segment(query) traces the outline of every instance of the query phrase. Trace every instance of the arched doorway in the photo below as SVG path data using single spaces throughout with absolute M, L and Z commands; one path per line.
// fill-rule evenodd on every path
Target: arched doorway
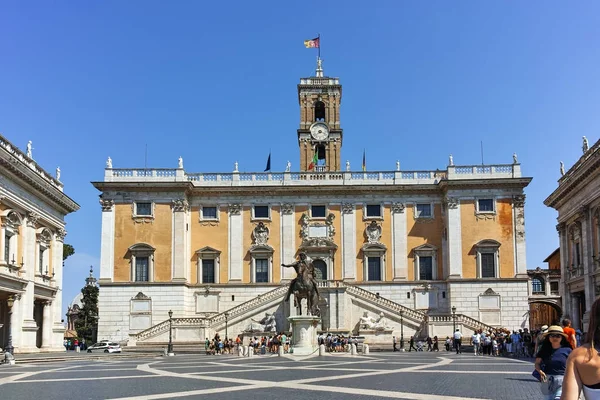
M 320 281 L 323 280 L 327 280 L 327 265 L 323 260 L 319 259 L 313 261 L 313 263 L 315 274 L 315 278 Z
M 558 324 L 562 313 L 561 309 L 558 305 L 547 302 L 541 302 L 531 302 L 529 306 L 529 329 L 534 330 L 539 329 L 543 325 L 548 325 Z

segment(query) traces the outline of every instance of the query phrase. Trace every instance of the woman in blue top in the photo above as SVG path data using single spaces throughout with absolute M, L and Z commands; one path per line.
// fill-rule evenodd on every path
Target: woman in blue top
M 566 368 L 567 359 L 572 350 L 567 337 L 562 328 L 557 325 L 551 325 L 543 335 L 544 339 L 540 348 L 536 356 L 535 368 L 539 373 L 543 382 L 542 389 L 544 395 L 543 399 L 548 400 L 559 400 L 562 393 L 562 383 Z

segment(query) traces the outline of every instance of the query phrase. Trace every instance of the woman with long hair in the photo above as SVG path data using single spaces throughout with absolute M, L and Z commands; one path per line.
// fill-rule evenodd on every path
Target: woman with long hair
M 540 349 L 536 355 L 535 365 L 535 369 L 540 375 L 542 383 L 542 390 L 545 400 L 557 400 L 561 398 L 563 380 L 566 368 L 567 360 L 572 351 L 572 349 L 568 341 L 568 337 L 560 326 L 554 325 L 549 327 L 546 333 Z
M 578 400 L 582 389 L 586 400 L 600 399 L 600 299 L 597 299 L 592 306 L 590 314 L 590 321 L 588 331 L 583 345 L 574 350 L 568 360 L 564 381 L 564 388 L 561 400 Z

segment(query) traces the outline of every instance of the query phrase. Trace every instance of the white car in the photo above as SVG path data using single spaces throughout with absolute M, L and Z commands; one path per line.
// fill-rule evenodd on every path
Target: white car
M 88 346 L 87 352 L 90 353 L 94 352 L 115 353 L 121 353 L 122 351 L 121 347 L 118 343 L 105 341 L 103 341 L 95 344 L 89 347 Z

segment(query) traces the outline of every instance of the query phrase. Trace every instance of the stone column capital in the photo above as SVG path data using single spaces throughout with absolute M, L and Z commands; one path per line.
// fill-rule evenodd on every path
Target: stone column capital
M 110 199 L 102 199 L 102 197 L 99 201 L 101 208 L 103 212 L 108 211 L 112 211 L 112 209 L 115 203 L 114 204 L 114 200 Z

